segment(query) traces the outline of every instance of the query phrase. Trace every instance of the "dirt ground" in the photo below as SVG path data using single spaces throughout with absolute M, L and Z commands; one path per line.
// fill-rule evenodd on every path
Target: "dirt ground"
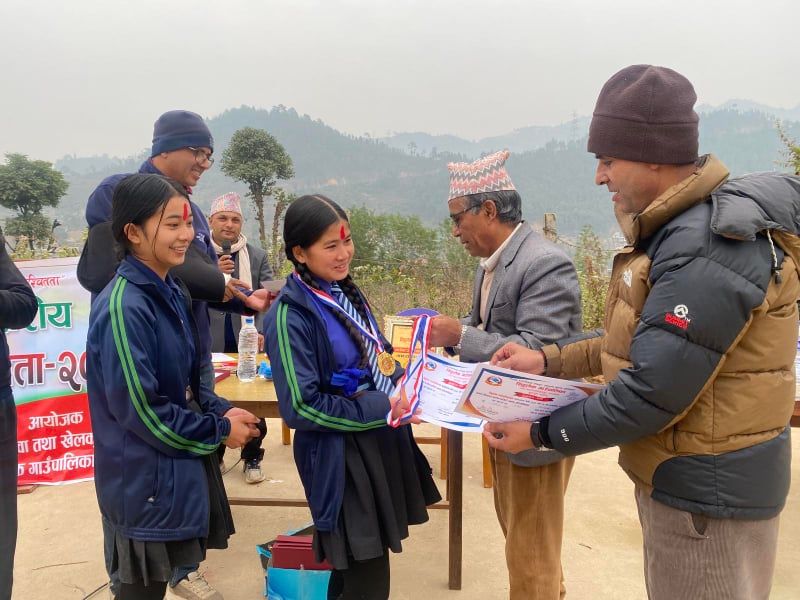
M 578 458 L 568 490 L 563 562 L 569 599 L 636 600 L 646 597 L 643 583 L 640 529 L 633 497 L 633 485 L 616 464 L 616 450 L 611 449 Z M 20 525 L 15 568 L 14 600 L 81 600 L 105 582 L 100 519 L 92 482 L 56 487 L 40 487 L 30 494 L 18 496 Z M 463 583 L 461 592 L 447 589 L 447 512 L 432 511 L 429 523 L 414 527 L 401 555 L 392 555 L 392 598 L 397 600 L 426 599 L 441 595 L 456 599 L 503 599 L 508 593 L 502 535 L 495 519 L 491 490 L 482 488 L 480 441 L 476 436 L 465 436 Z M 237 530 L 227 551 L 212 551 L 201 567 L 209 581 L 229 600 L 257 599 L 264 596 L 264 577 L 254 546 L 309 521 L 309 514 L 306 508 L 232 507 Z M 290 446 L 281 446 L 279 421 L 270 421 L 264 467 L 268 480 L 252 487 L 244 483 L 239 464 L 224 477 L 230 495 L 302 497 L 302 490 L 294 466 Z M 776 600 L 800 598 L 800 486 L 794 485 L 782 516 L 777 563 L 772 596 Z M 428 444 L 422 447 L 438 475 L 439 449 Z M 423 425 L 417 435 L 434 435 L 437 430 Z M 239 453 L 228 451 L 226 465 L 234 465 Z M 793 480 L 800 480 L 800 462 L 793 462 Z M 793 439 L 794 455 L 800 454 L 800 435 Z M 90 597 L 107 599 L 106 589 Z

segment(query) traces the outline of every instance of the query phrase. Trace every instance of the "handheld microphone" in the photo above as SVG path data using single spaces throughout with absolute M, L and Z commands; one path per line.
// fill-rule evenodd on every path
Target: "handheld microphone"
M 230 256 L 231 250 L 231 242 L 225 239 L 221 244 L 222 252 L 222 256 Z M 226 284 L 231 279 L 231 274 L 223 273 Z

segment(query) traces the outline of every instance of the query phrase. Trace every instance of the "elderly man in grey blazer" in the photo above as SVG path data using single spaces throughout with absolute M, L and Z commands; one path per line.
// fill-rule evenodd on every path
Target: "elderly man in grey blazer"
M 521 217 L 521 200 L 505 168 L 508 151 L 501 151 L 471 163 L 451 163 L 448 205 L 454 233 L 471 255 L 482 258 L 475 277 L 471 315 L 459 320 L 444 315 L 432 319 L 430 345 L 451 348 L 465 362 L 487 362 L 496 350 L 510 340 L 533 349 L 581 331 L 580 295 L 576 272 L 570 259 L 560 248 L 541 237 Z M 511 600 L 556 600 L 565 594 L 560 558 L 563 529 L 564 496 L 574 461 L 555 452 L 541 453 L 530 451 L 511 455 L 490 450 L 496 512 L 505 537 Z

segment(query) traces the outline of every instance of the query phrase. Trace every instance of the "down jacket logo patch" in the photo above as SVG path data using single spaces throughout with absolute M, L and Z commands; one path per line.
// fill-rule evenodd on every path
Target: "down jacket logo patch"
M 625 284 L 630 288 L 632 285 L 632 269 L 629 268 L 623 273 L 622 278 Z
M 673 309 L 673 313 L 667 313 L 665 316 L 665 321 L 670 324 L 674 325 L 686 331 L 691 320 L 688 317 L 689 310 L 687 306 L 683 304 L 679 304 Z

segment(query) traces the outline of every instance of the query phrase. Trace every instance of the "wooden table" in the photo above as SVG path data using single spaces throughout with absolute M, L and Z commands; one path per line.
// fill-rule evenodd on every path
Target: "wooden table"
M 463 433 L 456 431 L 447 430 L 447 470 L 446 499 L 428 508 L 448 510 L 448 555 L 449 559 L 448 578 L 449 589 L 460 590 L 462 575 L 462 496 L 463 474 Z M 234 374 L 216 384 L 215 392 L 238 407 L 244 408 L 259 417 L 270 418 L 280 418 L 275 390 L 272 383 L 259 378 L 249 383 L 241 383 Z M 255 498 L 229 497 L 230 505 L 300 507 L 307 506 L 306 498 Z
M 794 411 L 790 421 L 791 427 L 800 427 L 800 401 L 796 401 Z

